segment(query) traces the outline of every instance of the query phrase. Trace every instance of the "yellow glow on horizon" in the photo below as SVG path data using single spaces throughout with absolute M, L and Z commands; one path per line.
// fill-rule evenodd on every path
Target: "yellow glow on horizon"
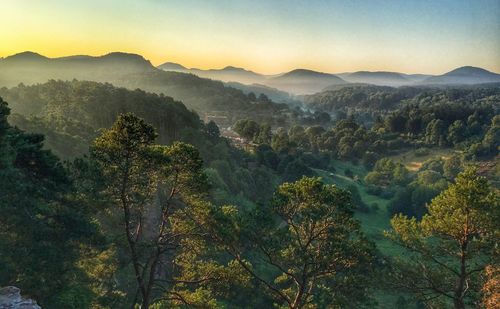
M 2 4 L 2 26 L 0 30 L 0 58 L 24 51 L 33 51 L 49 57 L 57 57 L 82 54 L 96 56 L 118 51 L 140 54 L 157 66 L 167 61 L 201 69 L 220 68 L 231 65 L 266 74 L 276 74 L 299 68 L 303 68 L 332 73 L 350 72 L 362 70 L 375 71 L 392 71 L 411 73 L 441 74 L 460 66 L 469 65 L 478 66 L 496 72 L 500 72 L 499 48 L 494 41 L 489 48 L 479 48 L 463 49 L 464 45 L 471 43 L 456 39 L 443 44 L 442 40 L 449 34 L 437 31 L 435 37 L 428 37 L 425 46 L 410 34 L 395 38 L 387 33 L 371 36 L 348 31 L 311 32 L 304 29 L 298 24 L 276 26 L 266 19 L 262 21 L 250 19 L 246 23 L 238 24 L 233 21 L 220 20 L 206 12 L 165 11 L 164 15 L 157 15 L 161 2 L 147 1 L 147 5 L 141 6 L 142 2 L 124 1 L 123 8 L 112 1 L 97 2 L 91 1 L 75 5 L 57 0 L 36 1 L 32 0 L 17 0 Z

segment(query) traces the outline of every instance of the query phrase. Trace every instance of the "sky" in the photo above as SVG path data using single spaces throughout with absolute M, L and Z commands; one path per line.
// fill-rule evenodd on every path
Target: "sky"
M 348 72 L 361 70 L 440 74 L 465 65 L 477 66 L 500 73 L 500 0 L 303 0 L 97 0 L 0 0 L 1 23 L 0 32 L 0 58 L 24 51 L 33 51 L 51 57 L 58 57 L 78 54 L 101 55 L 114 51 L 120 51 L 140 54 L 157 66 L 167 61 L 198 68 L 220 68 L 230 65 L 268 74 L 274 74 L 297 68 L 304 68 L 333 73 Z

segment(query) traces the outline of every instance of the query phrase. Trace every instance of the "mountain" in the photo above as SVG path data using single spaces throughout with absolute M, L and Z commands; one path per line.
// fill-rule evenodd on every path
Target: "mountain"
M 24 52 L 23 52 L 10 56 L 7 57 L 1 60 L 12 63 L 27 61 L 32 61 L 32 62 L 49 60 L 50 59 L 46 57 L 34 52 L 28 51 Z
M 444 74 L 439 76 L 435 76 L 424 79 L 421 83 L 426 84 L 472 84 L 491 83 L 500 82 L 500 75 L 481 68 L 469 66 L 465 66 L 456 69 Z
M 180 64 L 171 62 L 167 62 L 162 64 L 157 68 L 167 71 L 185 71 L 189 69 Z
M 223 81 L 224 82 L 236 82 L 246 84 L 250 84 L 262 82 L 266 77 L 266 76 L 245 69 L 232 66 L 228 66 L 224 68 L 220 69 L 210 69 L 206 70 L 194 68 L 189 69 L 179 64 L 175 63 L 168 62 L 158 66 L 158 68 L 167 71 L 176 71 L 194 74 L 200 77 Z
M 154 66 L 140 55 L 117 52 L 110 53 L 105 55 L 96 57 L 90 56 L 73 56 L 57 58 L 50 58 L 31 52 L 23 52 L 0 60 L 0 86 L 14 86 L 22 82 L 26 84 L 43 83 L 50 79 L 56 79 L 67 80 L 76 79 L 102 81 L 108 81 L 120 76 L 150 72 L 156 70 Z
M 377 85 L 394 86 L 405 85 L 412 82 L 401 73 L 380 71 L 376 72 L 364 71 L 358 71 L 358 72 L 343 74 L 342 77 L 345 80 L 351 83 L 365 83 Z
M 336 75 L 304 69 L 296 69 L 276 77 L 271 78 L 266 81 L 265 85 L 273 87 L 295 94 L 310 94 L 318 92 L 327 87 L 333 85 L 346 84 L 347 82 Z
M 257 119 L 273 124 L 278 113 L 283 113 L 289 106 L 267 101 L 261 104 L 253 99 L 241 90 L 230 87 L 221 82 L 182 72 L 165 71 L 152 66 L 150 62 L 139 55 L 120 53 L 113 53 L 99 57 L 87 56 L 73 56 L 61 58 L 48 58 L 32 53 L 23 53 L 0 60 L 0 87 L 13 87 L 22 83 L 26 85 L 41 84 L 51 80 L 71 81 L 75 79 L 82 81 L 89 81 L 110 83 L 117 87 L 122 87 L 135 91 L 141 90 L 171 97 L 183 102 L 190 110 L 194 110 L 207 120 L 206 115 L 225 119 L 226 124 L 231 124 L 239 118 Z M 233 72 L 246 72 L 248 71 L 230 67 L 222 70 Z

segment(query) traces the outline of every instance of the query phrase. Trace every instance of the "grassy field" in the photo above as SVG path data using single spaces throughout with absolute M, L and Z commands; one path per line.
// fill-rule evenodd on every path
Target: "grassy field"
M 432 149 L 428 149 L 428 154 L 421 156 L 417 156 L 415 150 L 410 150 L 397 155 L 387 157 L 396 162 L 399 162 L 406 166 L 410 171 L 417 171 L 421 167 L 423 162 L 427 161 L 428 159 L 441 158 L 445 159 L 450 157 L 454 153 L 454 149 L 436 149 L 430 148 Z
M 352 185 L 357 186 L 362 199 L 368 206 L 376 202 L 380 208 L 376 211 L 371 211 L 367 213 L 356 212 L 356 217 L 362 224 L 363 229 L 370 239 L 376 242 L 379 249 L 384 255 L 393 255 L 401 253 L 400 249 L 385 238 L 383 232 L 390 228 L 390 216 L 387 208 L 388 204 L 388 200 L 367 193 L 363 184 L 363 180 L 367 173 L 366 169 L 360 165 L 354 165 L 350 163 L 341 161 L 334 161 L 335 172 L 323 170 L 314 170 L 322 178 L 325 183 L 334 184 L 342 188 Z M 347 177 L 344 173 L 346 169 L 351 170 L 354 176 L 353 178 Z
M 389 256 L 397 256 L 402 254 L 402 249 L 392 243 L 383 235 L 384 231 L 390 229 L 390 216 L 387 207 L 389 201 L 367 193 L 363 184 L 363 180 L 367 173 L 366 169 L 360 165 L 354 165 L 350 163 L 341 161 L 334 161 L 335 171 L 315 170 L 316 173 L 322 178 L 325 183 L 334 184 L 342 188 L 352 185 L 357 187 L 363 201 L 368 205 L 375 203 L 379 205 L 378 211 L 371 211 L 367 213 L 356 213 L 355 216 L 361 223 L 364 231 L 372 241 L 374 241 L 382 254 Z M 379 308 L 394 308 L 395 303 L 399 295 L 390 293 L 386 291 L 379 291 L 374 295 L 379 304 Z M 347 177 L 344 173 L 347 168 L 354 174 L 353 178 Z

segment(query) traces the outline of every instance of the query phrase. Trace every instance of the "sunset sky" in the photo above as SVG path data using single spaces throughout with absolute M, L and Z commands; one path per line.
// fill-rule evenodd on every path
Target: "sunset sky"
M 440 74 L 460 66 L 473 65 L 500 73 L 500 0 L 433 0 L 398 1 L 392 0 L 332 0 L 328 1 L 260 0 L 249 1 L 203 0 L 95 0 L 79 1 L 57 0 L 1 0 L 0 58 L 28 50 L 52 57 L 80 54 L 100 55 L 113 51 L 121 51 L 141 54 L 155 65 L 168 61 L 180 63 L 188 67 L 219 68 L 229 65 L 242 67 L 264 73 L 277 73 L 296 68 L 306 68 L 333 73 L 362 70 L 377 70 Z

